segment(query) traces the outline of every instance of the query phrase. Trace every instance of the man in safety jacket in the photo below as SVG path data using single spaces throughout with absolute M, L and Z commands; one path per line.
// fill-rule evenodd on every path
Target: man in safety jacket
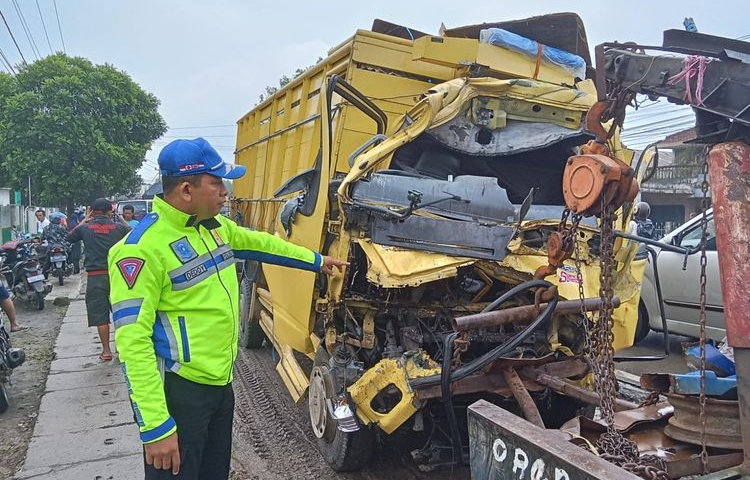
M 234 399 L 231 383 L 238 342 L 239 288 L 234 262 L 249 259 L 332 275 L 335 267 L 341 270 L 346 263 L 293 244 L 267 233 L 245 229 L 219 214 L 228 194 L 222 178 L 236 179 L 245 174 L 245 167 L 225 164 L 215 150 L 202 138 L 191 140 L 176 140 L 162 149 L 158 160 L 162 175 L 163 198 L 154 198 L 153 209 L 110 253 L 108 260 L 116 344 L 144 449 L 146 478 L 175 478 L 225 479 L 229 477 Z

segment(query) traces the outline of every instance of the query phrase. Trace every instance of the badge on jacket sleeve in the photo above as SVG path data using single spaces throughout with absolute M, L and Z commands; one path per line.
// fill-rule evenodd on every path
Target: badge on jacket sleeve
M 134 257 L 128 257 L 120 260 L 116 263 L 125 281 L 130 289 L 132 289 L 141 270 L 145 262 L 144 260 Z

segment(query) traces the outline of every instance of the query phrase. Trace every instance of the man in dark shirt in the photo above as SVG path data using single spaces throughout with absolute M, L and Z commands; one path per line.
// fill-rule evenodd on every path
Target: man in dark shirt
M 71 260 L 74 268 L 72 273 L 77 274 L 80 272 L 81 246 L 81 241 L 72 243 L 71 249 Z M 68 229 L 71 233 L 75 229 L 84 218 L 85 216 L 76 209 L 71 217 L 68 222 Z
M 84 265 L 87 273 L 86 304 L 87 309 L 88 325 L 97 327 L 102 346 L 102 352 L 99 358 L 103 361 L 108 361 L 112 360 L 109 338 L 110 304 L 109 296 L 110 288 L 108 273 L 107 255 L 110 249 L 129 232 L 130 228 L 126 223 L 115 223 L 112 219 L 112 203 L 103 197 L 94 201 L 88 214 L 68 236 L 69 242 L 83 241 L 86 253 Z

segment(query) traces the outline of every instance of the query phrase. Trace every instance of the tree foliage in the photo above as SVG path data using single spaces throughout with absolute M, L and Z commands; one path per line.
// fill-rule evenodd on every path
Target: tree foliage
M 131 193 L 141 185 L 137 172 L 151 143 L 166 131 L 166 124 L 158 112 L 159 100 L 153 95 L 146 92 L 125 73 L 108 64 L 96 66 L 85 58 L 55 54 L 20 68 L 16 78 L 0 74 L 0 175 L 19 187 L 26 186 L 27 175 L 32 178 L 33 203 L 62 206 L 70 209 L 77 204 L 86 204 L 96 197 Z
M 317 63 L 304 68 L 299 68 L 295 70 L 291 77 L 287 75 L 283 75 L 278 81 L 279 86 L 266 86 L 264 93 L 259 95 L 259 103 L 263 102 L 267 99 L 271 97 L 279 90 L 314 66 L 318 63 L 324 59 L 320 56 L 316 62 Z

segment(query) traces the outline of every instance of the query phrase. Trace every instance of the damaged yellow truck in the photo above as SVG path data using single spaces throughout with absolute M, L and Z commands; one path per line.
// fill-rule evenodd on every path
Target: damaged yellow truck
M 295 401 L 308 401 L 311 425 L 324 459 L 336 470 L 358 469 L 368 461 L 376 443 L 400 431 L 425 438 L 423 447 L 412 452 L 415 460 L 432 465 L 461 462 L 466 442 L 465 406 L 482 398 L 520 414 L 541 416 L 536 421 L 554 429 L 591 401 L 588 364 L 581 360 L 588 332 L 581 305 L 599 300 L 598 226 L 594 219 L 583 219 L 575 235 L 576 253 L 545 279 L 558 288 L 556 300 L 540 299 L 540 283 L 530 282 L 538 269 L 547 265 L 549 236 L 557 230 L 564 209 L 563 176 L 567 160 L 594 137 L 586 128 L 586 114 L 596 101 L 584 28 L 575 14 L 555 14 L 521 21 L 456 28 L 433 36 L 378 20 L 371 31 L 362 30 L 329 52 L 328 56 L 239 119 L 235 162 L 248 166 L 248 174 L 234 185 L 233 216 L 244 226 L 273 233 L 298 244 L 351 262 L 342 274 L 332 277 L 270 265 L 246 264 L 242 270 L 240 345 L 254 349 L 269 341 L 279 355 L 277 370 Z M 618 241 L 615 245 L 616 269 L 614 291 L 620 302 L 612 317 L 616 350 L 633 344 L 644 261 L 632 261 L 636 245 Z M 489 28 L 498 28 L 580 56 L 586 67 L 576 72 L 536 55 L 485 41 Z M 460 318 L 512 307 L 519 314 L 462 329 Z M 611 155 L 630 165 L 633 154 L 621 146 L 617 132 L 606 142 Z M 614 228 L 624 230 L 630 219 L 623 208 Z

